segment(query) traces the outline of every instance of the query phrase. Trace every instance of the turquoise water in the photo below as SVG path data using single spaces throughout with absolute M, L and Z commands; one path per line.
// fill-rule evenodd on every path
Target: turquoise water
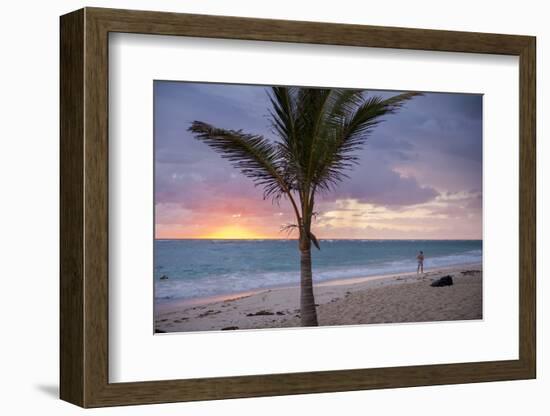
M 242 292 L 262 288 L 299 284 L 299 254 L 296 240 L 156 240 L 154 258 L 155 296 L 157 303 L 169 302 L 178 299 L 190 299 Z M 425 251 L 425 270 L 445 266 L 482 262 L 482 240 L 321 240 L 321 251 L 312 248 L 314 281 L 318 281 L 416 271 L 416 256 L 419 250 Z M 169 278 L 161 280 L 161 275 Z

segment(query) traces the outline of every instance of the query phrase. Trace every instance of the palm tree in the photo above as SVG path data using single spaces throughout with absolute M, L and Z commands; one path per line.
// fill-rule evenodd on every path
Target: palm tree
M 273 87 L 268 95 L 271 104 L 270 119 L 276 139 L 270 140 L 259 135 L 249 134 L 239 130 L 229 130 L 216 127 L 201 121 L 194 121 L 189 128 L 196 138 L 206 143 L 256 184 L 263 188 L 263 198 L 279 202 L 282 197 L 290 203 L 297 222 L 283 227 L 289 230 L 296 229 L 299 234 L 301 288 L 300 305 L 302 326 L 317 326 L 318 322 L 313 291 L 311 249 L 312 243 L 320 250 L 319 242 L 312 231 L 312 220 L 315 216 L 316 197 L 321 193 L 328 192 L 348 176 L 344 173 L 358 162 L 357 151 L 361 149 L 374 127 L 382 121 L 382 116 L 394 113 L 408 100 L 419 94 L 415 93 L 403 93 L 387 99 L 368 95 L 362 90 L 340 89 L 320 89 L 293 87 Z

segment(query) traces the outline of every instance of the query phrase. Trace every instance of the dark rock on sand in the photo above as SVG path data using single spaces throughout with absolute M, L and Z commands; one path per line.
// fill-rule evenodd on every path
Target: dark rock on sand
M 266 310 L 261 310 L 259 311 L 254 313 L 250 313 L 245 316 L 265 316 L 274 315 L 274 313 Z
M 284 315 L 286 314 L 282 311 L 278 311 L 277 310 L 276 315 Z
M 434 287 L 450 286 L 453 285 L 453 281 L 452 276 L 448 275 L 446 276 L 444 276 L 439 279 L 436 280 L 431 283 L 431 286 Z
M 167 280 L 168 278 L 168 276 L 166 275 L 162 275 L 160 278 L 160 280 Z
M 221 330 L 236 330 L 240 328 L 237 326 L 229 326 L 227 327 L 221 328 Z
M 155 333 L 166 333 L 166 331 L 155 328 Z

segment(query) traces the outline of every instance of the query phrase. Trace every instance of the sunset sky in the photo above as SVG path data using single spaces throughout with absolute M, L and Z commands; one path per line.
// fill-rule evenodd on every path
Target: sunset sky
M 361 163 L 348 173 L 350 177 L 333 192 L 319 199 L 317 209 L 319 215 L 312 228 L 318 238 L 404 239 L 482 239 L 482 95 L 429 93 L 409 101 L 398 114 L 386 116 L 386 121 L 375 128 L 363 150 L 358 153 Z M 193 138 L 187 129 L 193 120 L 200 120 L 225 129 L 239 129 L 274 139 L 268 120 L 269 105 L 266 87 L 157 81 L 154 83 L 155 113 L 155 206 L 156 238 L 288 238 L 287 233 L 279 231 L 282 225 L 294 221 L 287 201 L 282 199 L 279 206 L 262 198 L 262 191 L 209 147 Z M 388 97 L 399 92 L 371 91 L 368 93 Z

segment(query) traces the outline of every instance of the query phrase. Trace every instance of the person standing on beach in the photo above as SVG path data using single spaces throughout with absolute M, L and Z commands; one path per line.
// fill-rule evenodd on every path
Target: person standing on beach
M 422 252 L 421 250 L 417 256 L 418 265 L 417 268 L 417 274 L 420 273 L 424 273 L 423 268 L 424 256 L 423 251 Z

